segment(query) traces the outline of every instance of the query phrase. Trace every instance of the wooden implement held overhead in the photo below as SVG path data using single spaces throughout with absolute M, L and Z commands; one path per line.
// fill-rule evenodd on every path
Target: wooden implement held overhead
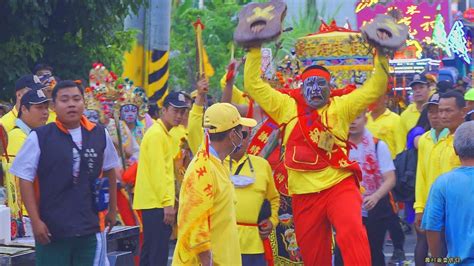
M 373 21 L 363 26 L 361 30 L 363 36 L 369 44 L 373 46 L 379 51 L 383 54 L 392 56 L 398 49 L 405 45 L 406 41 L 408 37 L 408 28 L 405 24 L 397 23 L 396 18 L 391 16 L 383 14 L 378 14 Z M 380 37 L 385 34 L 385 37 Z
M 261 45 L 263 43 L 272 41 L 279 37 L 282 31 L 282 23 L 286 13 L 287 7 L 285 3 L 279 0 L 274 0 L 266 3 L 249 3 L 242 9 L 238 16 L 239 20 L 238 25 L 234 33 L 234 40 L 237 44 L 245 47 L 249 47 Z

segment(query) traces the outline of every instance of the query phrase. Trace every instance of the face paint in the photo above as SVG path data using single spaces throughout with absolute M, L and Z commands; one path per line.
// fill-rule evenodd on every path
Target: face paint
M 84 114 L 90 122 L 95 123 L 99 123 L 99 115 L 98 111 L 89 109 L 86 109 L 84 112 Z
M 135 123 L 138 117 L 138 107 L 134 105 L 128 104 L 123 106 L 122 106 L 120 110 L 120 119 L 125 121 L 127 123 Z
M 328 82 L 324 78 L 316 76 L 311 76 L 304 80 L 303 85 L 303 94 L 308 105 L 314 108 L 318 108 L 323 106 L 326 104 L 329 94 L 329 89 Z

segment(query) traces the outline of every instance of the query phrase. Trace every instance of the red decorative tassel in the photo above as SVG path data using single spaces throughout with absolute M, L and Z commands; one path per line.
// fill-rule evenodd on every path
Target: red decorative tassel
M 273 254 L 270 241 L 269 238 L 265 238 L 267 239 L 261 240 L 263 241 L 264 251 L 265 260 L 267 261 L 267 266 L 274 266 L 274 261 Z

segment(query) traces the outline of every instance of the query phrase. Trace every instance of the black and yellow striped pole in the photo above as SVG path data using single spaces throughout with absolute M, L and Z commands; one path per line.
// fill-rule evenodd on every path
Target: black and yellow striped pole
M 137 43 L 130 53 L 125 54 L 124 77 L 128 77 L 134 81 L 135 85 L 143 87 L 151 103 L 157 102 L 159 106 L 163 99 L 167 94 L 169 73 L 169 50 L 170 36 L 171 14 L 171 1 L 159 0 L 148 0 L 140 9 L 138 15 L 126 17 L 125 28 L 136 28 L 141 32 L 137 37 Z

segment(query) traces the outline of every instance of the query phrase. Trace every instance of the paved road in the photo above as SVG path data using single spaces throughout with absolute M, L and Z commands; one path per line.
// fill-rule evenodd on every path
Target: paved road
M 414 252 L 416 241 L 416 234 L 414 230 L 409 234 L 405 234 L 405 242 L 404 247 L 405 253 L 407 260 L 405 264 L 403 265 L 414 265 Z M 387 263 L 389 261 L 393 253 L 393 247 L 389 241 L 386 241 L 384 248 L 384 252 L 386 259 Z M 392 264 L 387 264 L 390 265 L 394 265 Z
M 404 247 L 405 252 L 407 260 L 406 261 L 403 265 L 404 266 L 414 266 L 414 250 L 416 242 L 416 234 L 414 230 L 409 234 L 404 235 L 406 236 Z M 392 255 L 393 251 L 393 245 L 391 245 L 390 241 L 386 241 L 384 248 L 384 252 L 387 262 L 389 261 Z M 171 265 L 171 261 L 175 245 L 176 244 L 172 243 L 170 245 L 169 265 Z M 393 264 L 386 264 L 390 266 L 396 266 Z M 396 265 L 399 266 L 403 266 L 401 265 Z

